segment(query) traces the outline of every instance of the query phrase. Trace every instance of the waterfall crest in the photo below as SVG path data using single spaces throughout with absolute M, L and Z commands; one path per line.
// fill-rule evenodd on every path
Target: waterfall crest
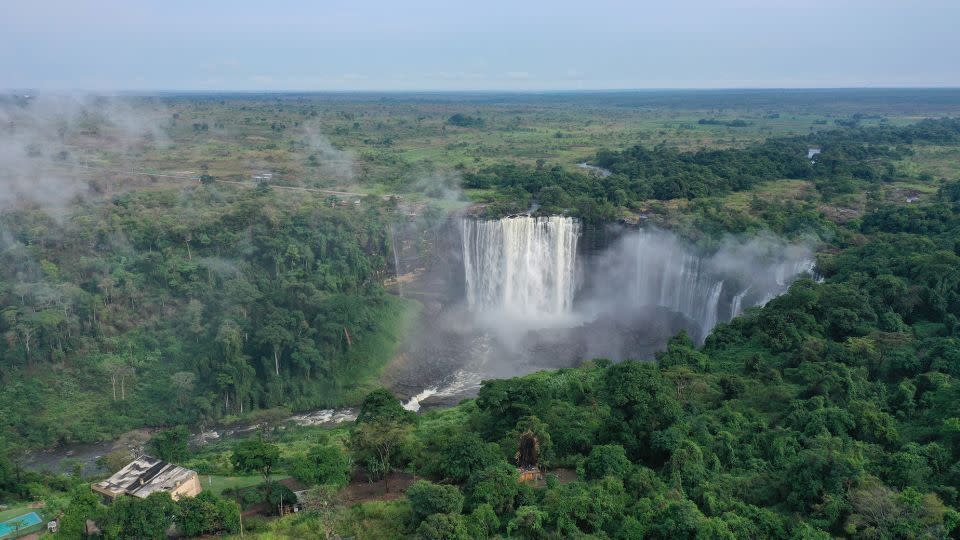
M 548 316 L 569 313 L 572 307 L 575 288 L 575 274 L 577 243 L 580 231 L 579 223 L 572 218 L 559 216 L 543 217 L 522 216 L 492 220 L 462 220 L 462 240 L 467 302 L 471 311 L 485 312 L 496 311 L 519 316 Z

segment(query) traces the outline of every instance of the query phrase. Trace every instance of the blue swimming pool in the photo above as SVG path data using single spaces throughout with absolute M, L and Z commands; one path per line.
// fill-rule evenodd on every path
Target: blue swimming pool
M 13 535 L 17 529 L 15 523 L 19 523 L 19 530 L 21 531 L 38 524 L 42 523 L 41 517 L 35 512 L 32 512 L 0 523 L 0 538 L 6 538 Z

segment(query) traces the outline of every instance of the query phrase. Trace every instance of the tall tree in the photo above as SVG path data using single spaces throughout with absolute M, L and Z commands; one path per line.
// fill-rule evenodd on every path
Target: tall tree
M 264 482 L 269 484 L 271 472 L 280 459 L 280 451 L 278 446 L 263 441 L 262 436 L 255 439 L 240 442 L 234 448 L 231 458 L 231 462 L 235 469 L 242 472 L 259 472 L 264 478 Z
M 384 482 L 384 491 L 389 493 L 389 476 L 393 468 L 400 463 L 402 450 L 410 443 L 411 435 L 413 428 L 411 424 L 391 419 L 386 419 L 380 421 L 359 423 L 352 431 L 350 441 L 350 447 L 354 454 L 355 460 L 364 464 L 371 477 L 381 476 Z

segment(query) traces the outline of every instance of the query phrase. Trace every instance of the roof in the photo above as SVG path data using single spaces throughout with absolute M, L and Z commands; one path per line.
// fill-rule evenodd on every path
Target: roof
M 172 491 L 195 476 L 196 472 L 147 455 L 142 455 L 107 479 L 94 485 L 100 490 L 113 493 L 115 495 L 126 494 L 144 498 L 157 491 Z

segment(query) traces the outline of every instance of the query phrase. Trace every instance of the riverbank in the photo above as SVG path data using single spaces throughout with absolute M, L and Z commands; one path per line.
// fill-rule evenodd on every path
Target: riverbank
M 318 391 L 314 403 L 305 402 L 287 407 L 254 410 L 242 416 L 229 416 L 222 418 L 214 425 L 196 425 L 191 427 L 193 445 L 201 445 L 211 441 L 245 436 L 259 429 L 271 428 L 292 423 L 303 426 L 333 426 L 356 419 L 356 407 L 367 393 L 380 386 L 381 373 L 397 359 L 399 351 L 411 329 L 419 319 L 422 309 L 421 303 L 412 299 L 387 295 L 391 317 L 383 321 L 385 329 L 371 339 L 355 343 L 350 354 L 355 361 L 351 362 L 348 369 L 338 374 L 337 381 L 349 381 L 346 385 L 332 380 L 328 388 Z M 97 459 L 113 451 L 123 450 L 135 455 L 145 452 L 150 438 L 163 427 L 146 426 L 118 434 L 114 438 L 90 443 L 70 443 L 51 448 L 32 448 L 24 453 L 21 462 L 26 469 L 68 472 L 79 466 L 85 476 L 104 473 L 97 464 Z

